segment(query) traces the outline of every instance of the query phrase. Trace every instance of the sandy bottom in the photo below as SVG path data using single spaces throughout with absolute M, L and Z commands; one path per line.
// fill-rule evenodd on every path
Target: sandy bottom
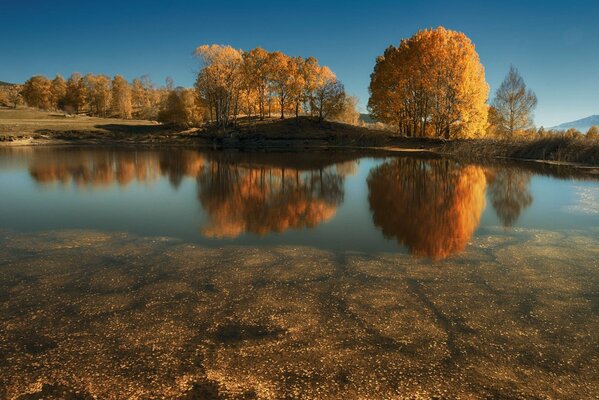
M 66 231 L 28 234 L 0 231 L 0 399 L 123 399 L 178 398 L 182 399 L 385 398 L 593 398 L 599 391 L 599 231 L 560 233 L 518 230 L 474 239 L 466 253 L 436 264 L 397 254 L 334 253 L 310 248 L 282 247 L 263 249 L 236 247 L 209 249 L 170 239 L 85 231 Z

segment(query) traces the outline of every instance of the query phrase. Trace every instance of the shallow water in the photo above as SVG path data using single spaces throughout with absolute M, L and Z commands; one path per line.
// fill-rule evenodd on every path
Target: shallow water
M 464 165 L 450 160 L 407 157 L 362 158 L 352 153 L 224 153 L 177 149 L 154 150 L 57 148 L 14 148 L 0 152 L 0 398 L 320 398 L 541 397 L 591 398 L 599 389 L 599 183 L 589 179 L 564 179 L 518 167 Z

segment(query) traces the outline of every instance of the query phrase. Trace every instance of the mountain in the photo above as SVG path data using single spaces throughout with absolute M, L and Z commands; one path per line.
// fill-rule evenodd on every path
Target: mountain
M 583 133 L 586 133 L 590 127 L 595 126 L 599 126 L 599 115 L 594 115 L 585 118 L 570 122 L 564 123 L 553 127 L 550 129 L 562 130 L 566 130 L 572 128 L 576 129 Z
M 13 83 L 3 82 L 5 81 L 0 81 L 0 86 L 12 86 L 14 85 Z

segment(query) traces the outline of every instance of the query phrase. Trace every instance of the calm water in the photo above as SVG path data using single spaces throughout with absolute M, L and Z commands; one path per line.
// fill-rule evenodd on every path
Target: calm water
M 593 179 L 559 178 L 521 167 L 463 165 L 451 160 L 410 157 L 368 157 L 338 152 L 269 154 L 165 149 L 13 148 L 0 151 L 0 398 L 270 398 L 509 397 L 591 398 L 599 392 L 599 182 Z

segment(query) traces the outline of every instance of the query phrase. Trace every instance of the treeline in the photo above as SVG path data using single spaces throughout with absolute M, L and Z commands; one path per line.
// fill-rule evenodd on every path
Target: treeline
M 12 99 L 15 106 L 22 100 L 26 105 L 44 110 L 60 110 L 70 113 L 104 117 L 152 119 L 184 126 L 199 126 L 205 123 L 211 123 L 223 129 L 238 122 L 239 117 L 252 117 L 262 119 L 276 115 L 281 117 L 306 115 L 350 123 L 358 123 L 357 98 L 346 95 L 343 85 L 328 67 L 320 65 L 315 58 L 291 57 L 279 51 L 269 52 L 261 48 L 256 48 L 249 51 L 238 50 L 229 46 L 207 45 L 198 47 L 195 53 L 202 63 L 194 88 L 173 87 L 172 80 L 168 79 L 166 86 L 157 88 L 147 76 L 135 79 L 130 83 L 119 75 L 113 76 L 74 73 L 66 80 L 58 74 L 53 80 L 41 75 L 34 76 L 25 82 L 18 93 L 22 99 Z
M 357 100 L 346 95 L 343 85 L 328 67 L 320 65 L 314 57 L 291 57 L 279 51 L 269 52 L 259 47 L 248 51 L 238 50 L 229 46 L 205 45 L 197 48 L 195 54 L 201 61 L 202 67 L 197 77 L 196 84 L 197 97 L 208 109 L 209 120 L 222 127 L 235 123 L 239 115 L 256 116 L 261 119 L 276 114 L 285 119 L 285 114 L 317 116 L 321 119 L 339 119 L 353 123 L 357 122 L 359 115 L 355 108 Z
M 127 118 L 131 118 L 134 114 L 138 117 L 147 118 L 157 117 L 159 110 L 168 92 L 166 88 L 156 89 L 147 76 L 135 79 L 131 84 L 121 76 L 117 75 L 112 78 L 104 75 L 85 74 L 74 73 L 66 81 L 60 74 L 51 80 L 40 74 L 29 79 L 24 83 L 20 92 L 23 100 L 28 106 L 46 110 L 60 110 L 70 113 L 86 113 L 93 116 Z

